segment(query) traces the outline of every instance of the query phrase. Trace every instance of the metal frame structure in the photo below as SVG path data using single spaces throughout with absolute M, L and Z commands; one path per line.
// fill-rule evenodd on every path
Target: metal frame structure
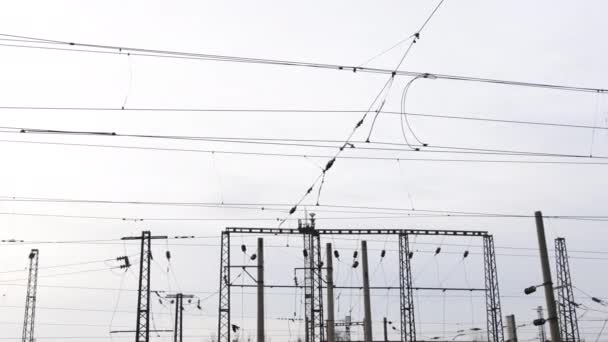
M 489 235 L 485 235 L 483 240 L 485 281 L 485 285 L 487 322 L 487 333 L 489 342 L 504 342 L 504 335 L 500 299 L 495 252 L 493 236 Z
M 149 231 L 143 231 L 141 239 L 140 262 L 140 267 L 138 293 L 136 332 L 136 342 L 149 342 L 150 300 L 150 274 L 151 234 Z
M 38 271 L 39 253 L 39 249 L 32 249 L 29 255 L 29 274 L 28 279 L 26 299 L 22 337 L 22 342 L 34 342 L 35 315 L 37 292 L 37 283 Z
M 412 286 L 412 276 L 410 259 L 409 240 L 409 234 L 399 234 L 399 256 L 400 290 L 401 337 L 402 341 L 415 341 L 416 339 L 415 319 L 414 308 L 414 298 Z
M 564 238 L 557 238 L 555 241 L 556 267 L 557 279 L 556 287 L 558 294 L 557 303 L 560 333 L 563 342 L 580 342 L 580 337 L 576 309 L 570 272 L 566 242 Z
M 231 283 L 230 268 L 230 236 L 228 231 L 223 231 L 221 234 L 221 252 L 220 257 L 221 263 L 220 268 L 219 291 L 218 331 L 218 342 L 231 342 L 231 331 L 230 306 L 230 287 Z
M 232 327 L 230 319 L 230 289 L 232 285 L 230 278 L 230 234 L 273 235 L 303 235 L 305 252 L 305 265 L 306 274 L 305 278 L 306 322 L 306 342 L 324 342 L 323 300 L 322 295 L 323 281 L 321 276 L 320 241 L 320 235 L 395 235 L 399 237 L 400 307 L 402 342 L 421 342 L 416 338 L 413 289 L 418 289 L 412 285 L 412 276 L 410 260 L 409 235 L 469 237 L 479 237 L 483 239 L 484 270 L 485 276 L 485 289 L 479 289 L 485 291 L 488 335 L 488 342 L 504 342 L 503 325 L 498 284 L 496 261 L 493 237 L 485 231 L 444 230 L 400 229 L 315 229 L 314 222 L 310 225 L 306 224 L 297 228 L 264 228 L 228 227 L 222 232 L 220 278 L 220 293 L 218 327 L 218 342 L 230 342 L 230 331 Z M 291 287 L 283 285 L 267 285 L 271 287 Z M 457 290 L 477 290 L 475 289 L 453 289 Z
M 305 266 L 304 267 L 305 318 L 308 341 L 306 342 L 320 342 L 325 340 L 325 323 L 323 318 L 322 273 L 320 236 L 314 228 L 314 219 L 310 224 L 306 223 L 300 227 L 304 242 L 304 247 L 306 251 L 304 259 Z
M 140 255 L 140 266 L 138 290 L 137 315 L 135 337 L 135 342 L 149 342 L 150 324 L 150 262 L 152 258 L 151 251 L 151 239 L 166 239 L 166 236 L 152 236 L 150 231 L 142 231 L 141 237 L 124 237 L 120 240 L 141 240 Z

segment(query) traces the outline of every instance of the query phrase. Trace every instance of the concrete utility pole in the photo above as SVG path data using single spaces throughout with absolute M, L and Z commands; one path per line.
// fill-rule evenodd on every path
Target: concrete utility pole
M 183 313 L 184 309 L 183 304 L 183 298 L 190 299 L 194 298 L 194 296 L 181 293 L 175 294 L 170 294 L 166 296 L 166 298 L 175 300 L 175 315 L 173 335 L 173 342 L 183 342 Z
M 258 307 L 257 316 L 257 342 L 265 342 L 264 311 L 264 263 L 263 242 L 263 238 L 258 238 L 257 243 L 257 254 L 258 258 L 257 277 L 257 309 Z
M 327 242 L 326 247 L 326 262 L 327 266 L 326 270 L 327 294 L 327 312 L 328 316 L 327 321 L 327 342 L 335 342 L 335 323 L 334 310 L 333 273 L 333 259 L 332 244 Z
M 506 315 L 507 329 L 507 338 L 506 342 L 516 342 L 518 341 L 517 334 L 517 329 L 515 321 L 515 316 L 513 315 L 508 315 L 507 317 Z
M 372 335 L 371 304 L 370 297 L 369 273 L 368 264 L 367 247 L 367 243 L 364 239 L 361 243 L 362 260 L 363 280 L 364 309 L 364 332 L 365 342 L 373 342 Z
M 309 329 L 305 329 L 305 342 L 309 342 Z M 309 323 L 309 321 L 308 316 L 305 316 L 305 327 L 307 327 Z
M 535 215 L 540 256 L 543 275 L 543 282 L 546 301 L 549 316 L 547 320 L 549 323 L 551 339 L 552 342 L 561 342 L 559 326 L 558 325 L 558 318 L 552 280 L 547 247 L 542 213 L 538 210 Z
M 388 342 L 388 328 L 387 319 L 385 316 L 383 319 L 383 323 L 384 341 L 387 342 Z

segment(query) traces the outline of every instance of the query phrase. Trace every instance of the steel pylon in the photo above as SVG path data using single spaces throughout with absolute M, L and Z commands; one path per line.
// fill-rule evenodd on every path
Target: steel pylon
M 577 315 L 576 314 L 576 304 L 574 300 L 573 290 L 565 238 L 557 238 L 555 241 L 556 265 L 557 280 L 556 287 L 558 295 L 557 302 L 559 325 L 561 338 L 563 342 L 579 342 L 580 338 Z
M 39 253 L 38 249 L 32 249 L 29 255 L 29 274 L 28 279 L 26 299 L 22 337 L 22 342 L 34 342 L 35 315 L 37 291 L 37 283 L 38 269 Z

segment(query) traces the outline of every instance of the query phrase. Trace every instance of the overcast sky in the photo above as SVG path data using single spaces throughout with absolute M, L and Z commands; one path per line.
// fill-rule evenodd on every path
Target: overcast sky
M 40 271 L 36 333 L 38 341 L 75 339 L 83 342 L 133 339 L 132 333 L 110 334 L 109 330 L 129 330 L 135 327 L 137 267 L 119 271 L 115 257 L 128 254 L 136 263 L 139 246 L 117 240 L 149 229 L 156 235 L 195 235 L 198 239 L 154 241 L 153 289 L 160 291 L 191 293 L 202 299 L 202 310 L 189 305 L 185 322 L 187 341 L 208 341 L 216 332 L 220 231 L 228 226 L 276 227 L 320 173 L 328 158 L 306 158 L 301 155 L 334 155 L 337 149 L 101 136 L 22 134 L 1 128 L 0 207 L 1 238 L 28 241 L 0 244 L 0 338 L 20 341 L 29 249 L 40 248 Z M 367 110 L 389 76 L 358 72 L 254 64 L 46 50 L 0 45 L 0 123 L 1 127 L 234 138 L 345 140 L 362 113 L 130 111 L 139 108 Z M 358 66 L 416 32 L 438 2 L 414 1 L 211 2 L 191 1 L 13 1 L 0 4 L 0 33 L 83 43 Z M 601 158 L 555 158 L 414 152 L 405 146 L 385 145 L 402 151 L 364 150 L 365 143 L 357 143 L 342 156 L 383 157 L 387 159 L 338 159 L 326 176 L 319 204 L 531 215 L 538 209 L 549 215 L 606 215 L 608 165 L 575 163 L 603 163 Z M 399 70 L 601 88 L 608 88 L 605 1 L 504 1 L 446 0 L 413 45 Z M 541 292 L 523 298 L 523 287 L 542 283 L 533 218 L 406 216 L 407 212 L 367 211 L 316 206 L 317 188 L 291 218 L 303 218 L 303 208 L 317 212 L 319 228 L 408 228 L 488 230 L 496 239 L 503 314 L 516 314 L 522 340 L 536 338 L 535 307 L 545 303 Z M 608 99 L 599 94 L 422 78 L 411 84 L 406 99 L 407 112 L 608 127 Z M 413 132 L 428 145 L 563 154 L 608 156 L 608 130 L 514 124 L 408 116 Z M 546 220 L 548 245 L 558 236 L 567 238 L 576 299 L 590 308 L 579 322 L 584 339 L 608 341 L 600 332 L 608 311 L 583 293 L 606 298 L 607 237 L 605 222 L 550 219 Z M 428 239 L 415 240 L 414 275 L 417 286 L 483 286 L 480 240 Z M 420 292 L 416 299 L 419 338 L 453 338 L 460 329 L 485 328 L 485 300 L 477 294 Z M 266 310 L 269 341 L 294 341 L 303 335 L 302 325 L 278 319 L 302 315 L 300 291 L 269 290 Z M 302 266 L 300 238 L 267 237 L 267 282 L 293 283 L 293 268 Z M 370 266 L 376 286 L 398 286 L 395 239 L 374 236 L 370 242 Z M 234 289 L 232 322 L 242 327 L 241 337 L 255 339 L 255 300 L 252 290 Z M 20 202 L 9 197 L 120 201 L 234 203 L 261 204 L 247 208 L 81 203 Z M 349 267 L 360 236 L 331 240 L 342 255 L 335 278 L 340 285 L 360 285 L 362 270 Z M 380 339 L 382 317 L 399 322 L 397 292 L 373 292 L 374 336 Z M 404 144 L 399 115 L 382 114 L 376 123 L 371 141 Z M 360 292 L 342 292 L 338 300 L 338 319 L 350 313 L 357 322 L 363 318 Z M 159 329 L 172 329 L 172 307 L 153 296 L 154 325 Z M 397 76 L 386 98 L 384 110 L 399 111 L 402 92 L 411 78 Z M 407 41 L 365 65 L 393 69 L 409 45 Z M 234 261 L 247 262 L 238 245 L 254 250 L 254 238 L 234 238 Z M 128 110 L 74 110 L 6 109 L 12 107 L 124 108 Z M 352 140 L 364 141 L 370 128 L 369 118 Z M 249 152 L 300 155 L 294 157 L 232 154 L 224 152 Z M 499 160 L 576 162 L 569 164 L 495 162 Z M 103 243 L 43 243 L 75 240 L 110 240 Z M 145 149 L 102 147 L 98 144 L 161 148 Z M 169 341 L 172 335 L 164 333 L 154 341 Z M 444 159 L 485 160 L 481 162 L 448 161 Z M 296 227 L 296 221 L 289 219 L 283 227 Z M 463 250 L 471 250 L 471 256 L 462 260 Z

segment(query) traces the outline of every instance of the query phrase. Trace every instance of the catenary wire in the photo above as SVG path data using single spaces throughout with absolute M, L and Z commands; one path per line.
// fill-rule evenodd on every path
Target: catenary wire
M 428 74 L 428 72 L 396 71 L 389 69 L 359 67 L 342 65 L 267 59 L 220 55 L 207 54 L 138 48 L 64 41 L 38 38 L 7 34 L 0 34 L 5 37 L 29 40 L 31 44 L 54 44 L 68 47 L 64 48 L 51 46 L 36 45 L 0 44 L 0 46 L 19 48 L 29 48 L 65 51 L 124 55 L 128 52 L 132 55 L 139 56 L 201 60 L 207 60 L 238 63 L 262 64 L 337 70 L 370 73 L 391 74 L 407 76 L 414 76 Z M 432 74 L 440 79 L 459 81 L 477 82 L 515 86 L 542 88 L 569 91 L 607 93 L 608 89 L 576 86 L 506 80 L 456 75 L 438 74 Z M 75 49 L 76 46 L 85 49 Z

